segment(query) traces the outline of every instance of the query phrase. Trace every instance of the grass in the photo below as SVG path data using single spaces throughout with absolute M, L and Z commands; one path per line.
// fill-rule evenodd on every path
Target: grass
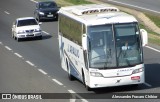
M 89 4 L 93 3 L 85 0 L 63 0 L 70 3 L 71 3 L 75 5 L 84 4 Z
M 156 15 L 152 15 L 147 13 L 145 15 L 148 17 L 160 28 L 160 16 Z
M 65 6 L 69 6 L 74 5 L 72 3 L 64 1 L 65 0 L 53 0 L 61 7 Z
M 154 34 L 149 34 L 149 42 L 153 44 L 159 45 L 160 47 L 160 36 L 152 35 Z
M 85 0 L 54 0 L 58 5 L 62 7 L 63 6 L 77 5 L 82 4 L 91 4 L 93 3 Z M 38 1 L 54 1 L 52 0 L 35 0 Z
M 156 45 L 160 45 L 160 35 L 158 34 L 146 27 L 142 24 L 140 24 L 140 27 L 141 29 L 145 29 L 148 33 L 148 37 L 149 43 L 156 44 Z
M 140 28 L 141 27 L 147 30 L 149 37 L 148 35 L 149 39 L 149 42 L 157 45 L 160 45 L 160 34 L 158 34 L 148 28 L 143 25 L 143 27 L 141 24 Z M 150 13 L 145 13 L 145 14 L 150 20 L 154 22 L 154 24 L 160 28 L 160 16 L 156 15 L 148 14 Z
M 34 0 L 39 2 L 40 1 L 54 1 L 52 0 Z

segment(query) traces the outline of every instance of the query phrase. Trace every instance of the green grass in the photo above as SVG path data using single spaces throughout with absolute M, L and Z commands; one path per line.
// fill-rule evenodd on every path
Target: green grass
M 159 45 L 160 47 L 160 37 L 157 38 L 157 36 L 150 34 L 149 37 L 149 42 L 153 44 Z
M 93 3 L 85 0 L 65 0 L 63 1 L 69 2 L 76 5 L 83 4 L 89 4 Z
M 156 15 L 152 15 L 147 13 L 145 15 L 148 17 L 160 28 L 160 16 Z
M 149 34 L 153 34 L 158 36 L 159 34 L 156 33 L 151 30 L 141 23 L 139 25 L 141 29 L 145 29 Z
M 34 0 L 37 1 L 54 1 L 52 0 Z
M 149 31 L 147 31 L 149 35 L 149 42 L 157 45 L 160 45 L 160 34 L 155 33 L 155 32 L 148 29 L 147 30 Z M 156 25 L 160 28 L 160 16 L 148 14 L 144 14 L 151 19 L 155 24 Z
M 143 25 L 144 24 L 139 24 L 140 28 L 141 29 L 145 29 L 148 33 L 148 39 L 149 43 L 156 44 L 156 45 L 160 45 L 160 35 L 151 30 Z

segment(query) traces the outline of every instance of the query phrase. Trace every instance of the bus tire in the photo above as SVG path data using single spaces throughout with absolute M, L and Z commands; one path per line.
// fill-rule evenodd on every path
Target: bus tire
M 73 75 L 71 75 L 70 70 L 67 59 L 66 61 L 67 69 L 68 73 L 68 77 L 70 81 L 73 81 L 75 79 Z
M 83 70 L 82 73 L 83 83 L 87 91 L 91 91 L 92 90 L 87 84 L 86 86 L 85 78 Z

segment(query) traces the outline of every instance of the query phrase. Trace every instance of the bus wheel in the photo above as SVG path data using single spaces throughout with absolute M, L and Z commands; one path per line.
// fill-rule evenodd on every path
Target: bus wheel
M 92 90 L 87 84 L 86 86 L 85 78 L 83 70 L 82 73 L 83 83 L 87 91 L 91 91 Z
M 71 75 L 70 70 L 67 59 L 66 62 L 68 74 L 68 77 L 70 81 L 73 81 L 74 80 L 74 76 L 72 75 Z

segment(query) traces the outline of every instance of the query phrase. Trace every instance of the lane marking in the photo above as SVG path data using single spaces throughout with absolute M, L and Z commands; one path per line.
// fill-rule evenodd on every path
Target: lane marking
M 10 51 L 12 50 L 10 47 L 6 46 L 5 47 L 6 49 Z
M 0 45 L 3 45 L 2 41 L 1 43 L 0 41 Z
M 37 1 L 33 0 L 29 0 L 32 2 L 37 3 Z
M 133 7 L 141 9 L 146 10 L 157 13 L 160 13 L 159 11 L 157 11 L 145 8 L 134 5 L 129 4 L 117 1 L 111 0 L 107 0 L 109 1 L 121 4 Z
M 46 75 L 47 73 L 41 69 L 37 69 L 43 74 Z
M 160 53 L 160 50 L 154 48 L 149 46 L 144 46 L 155 51 Z
M 76 96 L 71 95 L 75 98 L 76 97 L 77 97 L 83 101 L 81 102 L 88 102 L 88 101 L 80 96 L 81 95 L 75 94 L 77 93 L 72 90 L 67 90 L 71 93 L 74 93 Z
M 32 62 L 28 61 L 25 62 L 32 66 L 34 66 L 34 64 Z
M 21 58 L 23 57 L 19 54 L 17 53 L 13 53 L 20 58 Z
M 153 86 L 147 83 L 143 83 L 147 86 L 150 87 L 151 87 Z
M 62 83 L 55 79 L 52 79 L 52 80 L 61 86 L 64 85 Z
M 44 31 L 41 31 L 47 35 L 50 35 L 48 32 Z
M 3 11 L 8 15 L 11 14 L 7 11 Z

